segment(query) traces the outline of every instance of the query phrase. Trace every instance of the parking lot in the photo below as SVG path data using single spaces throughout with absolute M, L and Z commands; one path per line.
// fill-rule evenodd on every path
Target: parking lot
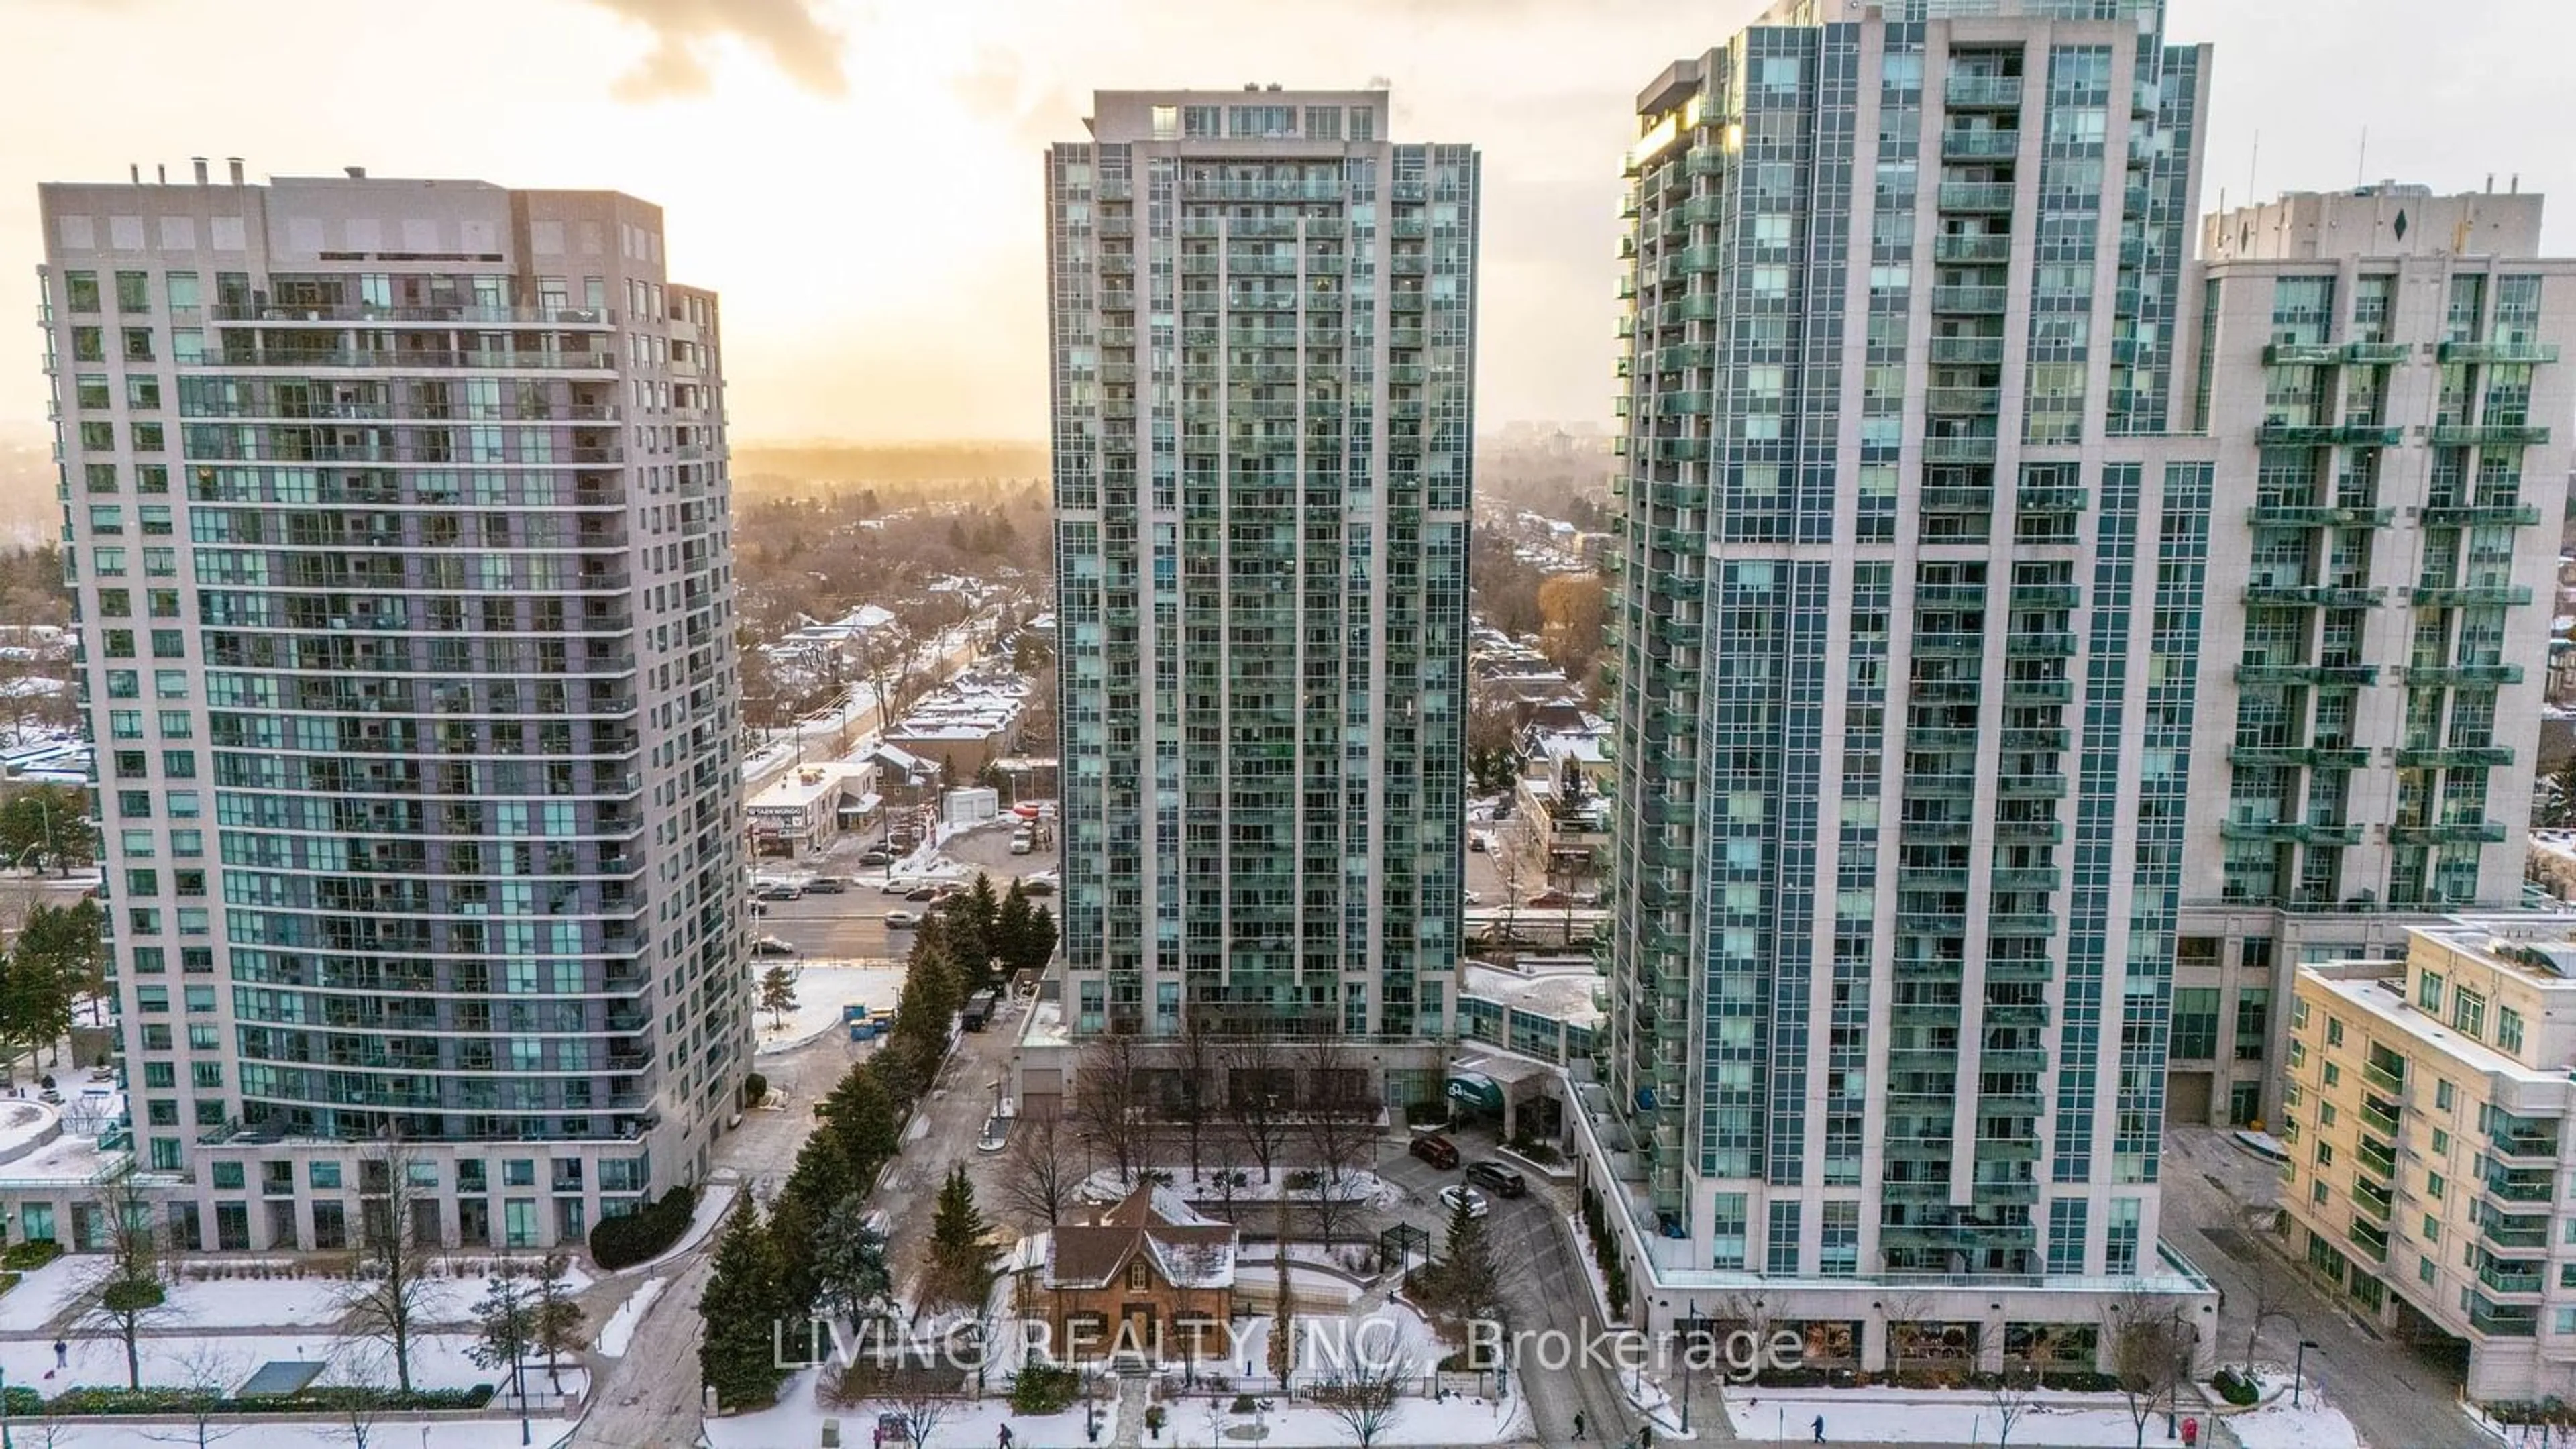
M 871 835 L 843 837 L 822 856 L 802 857 L 792 862 L 768 858 L 754 863 L 757 875 L 827 875 L 848 881 L 844 891 L 808 892 L 793 901 L 755 901 L 754 936 L 774 936 L 795 948 L 797 957 L 821 960 L 899 958 L 910 950 L 910 931 L 886 926 L 885 916 L 891 909 L 920 914 L 925 905 L 882 890 L 890 874 L 886 867 L 862 867 L 858 859 L 877 842 Z M 1013 824 L 1005 819 L 954 836 L 941 853 L 948 863 L 942 873 L 968 881 L 979 870 L 991 875 L 998 889 L 1014 878 L 1055 869 L 1057 855 L 1052 847 L 1021 856 L 1008 853 Z M 1043 902 L 1055 910 L 1052 896 Z

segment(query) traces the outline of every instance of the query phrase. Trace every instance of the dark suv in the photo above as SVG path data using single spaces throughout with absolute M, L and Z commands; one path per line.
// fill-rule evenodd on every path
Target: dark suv
M 1414 1139 L 1410 1146 L 1410 1153 L 1435 1168 L 1445 1170 L 1457 1167 L 1460 1161 L 1459 1151 L 1447 1138 L 1436 1135 L 1428 1135 Z
M 1486 1188 L 1503 1197 L 1521 1197 L 1527 1194 L 1527 1183 L 1523 1174 L 1501 1163 L 1492 1161 L 1481 1161 L 1467 1168 L 1466 1177 L 1468 1182 Z

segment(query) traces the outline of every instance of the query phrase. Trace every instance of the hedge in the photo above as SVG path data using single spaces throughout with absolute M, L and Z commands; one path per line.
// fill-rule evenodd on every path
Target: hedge
M 2252 1405 L 2260 1399 L 2259 1386 L 2232 1368 L 2222 1367 L 2212 1376 L 2212 1385 L 2229 1404 L 2237 1406 Z
M 1076 1369 L 1066 1366 L 1033 1363 L 1014 1374 L 1010 1383 L 1009 1399 L 1012 1412 L 1023 1415 L 1036 1416 L 1059 1413 L 1072 1405 L 1080 1391 L 1080 1374 Z
M 495 1386 L 487 1383 L 464 1389 L 421 1390 L 406 1394 L 357 1386 L 316 1386 L 294 1394 L 230 1396 L 177 1387 L 128 1388 L 93 1386 L 72 1387 L 42 1404 L 43 1412 L 59 1416 L 126 1416 L 210 1413 L 226 1415 L 264 1415 L 334 1412 L 365 1403 L 384 1411 L 473 1410 L 484 1408 L 496 1394 Z M 35 1391 L 11 1388 L 11 1413 L 36 1413 L 34 1406 L 22 1409 L 14 1395 Z
M 592 1257 L 601 1268 L 613 1270 L 649 1260 L 669 1250 L 688 1229 L 697 1202 L 695 1189 L 678 1185 L 639 1212 L 600 1220 L 593 1228 L 589 1244 Z
M 59 1242 L 49 1239 L 26 1241 L 8 1246 L 5 1251 L 0 1251 L 0 1268 L 25 1271 L 41 1268 L 62 1256 L 64 1251 Z

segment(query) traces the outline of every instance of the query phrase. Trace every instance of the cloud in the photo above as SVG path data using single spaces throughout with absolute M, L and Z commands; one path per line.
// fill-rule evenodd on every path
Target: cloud
M 713 83 L 704 58 L 704 47 L 729 36 L 759 49 L 790 81 L 818 95 L 841 96 L 848 85 L 841 67 L 841 39 L 817 17 L 815 0 L 590 0 L 594 4 L 650 30 L 656 44 L 636 68 L 616 82 L 612 91 L 620 100 L 637 101 L 706 93 Z
M 1078 118 L 1086 112 L 1086 102 L 1063 87 L 1035 78 L 1013 53 L 999 46 L 979 46 L 967 71 L 950 81 L 951 92 L 972 109 L 989 117 L 996 117 L 1013 140 L 1024 146 L 1040 146 L 1079 135 Z

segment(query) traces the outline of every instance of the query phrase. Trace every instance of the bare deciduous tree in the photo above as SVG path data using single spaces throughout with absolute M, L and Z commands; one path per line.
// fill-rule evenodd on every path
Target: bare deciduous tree
M 165 1412 L 180 1423 L 160 1431 L 141 1430 L 141 1437 L 155 1442 L 188 1445 L 201 1449 L 234 1435 L 247 1426 L 236 1419 L 229 1421 L 222 1408 L 240 1375 L 240 1366 L 234 1356 L 220 1347 L 220 1340 L 201 1340 L 181 1357 L 177 1364 L 179 1397 Z
M 1122 1186 L 1131 1186 L 1148 1163 L 1147 1139 L 1150 1135 L 1138 1043 L 1133 1034 L 1122 1030 L 1109 1032 L 1084 1048 L 1078 1064 L 1072 1097 L 1075 1121 L 1085 1143 L 1116 1165 Z
M 1055 1227 L 1071 1203 L 1082 1176 L 1073 1135 L 1056 1111 L 1022 1116 L 1014 1127 L 1004 1157 L 1006 1169 L 997 1187 L 1002 1207 L 1031 1229 Z
M 1259 1164 L 1265 1182 L 1269 1181 L 1292 1124 L 1293 1078 L 1281 1046 L 1268 1038 L 1255 1038 L 1232 1043 L 1225 1050 L 1228 1116 Z
M 2174 1414 L 2175 1396 L 2189 1376 L 2196 1338 L 2181 1306 L 2159 1295 L 2137 1290 L 2109 1304 L 2112 1370 L 2136 1430 L 2135 1443 L 2142 1449 L 2147 1425 L 2160 1407 Z
M 1362 1449 L 1369 1449 L 1392 1427 L 1402 1408 L 1401 1392 L 1413 1375 L 1412 1365 L 1399 1353 L 1381 1362 L 1362 1362 L 1340 1367 L 1312 1387 L 1309 1396 L 1354 1435 Z
M 1379 1106 L 1368 1089 L 1367 1070 L 1347 1044 L 1338 1038 L 1317 1038 L 1297 1053 L 1309 1089 L 1300 1134 L 1315 1163 L 1316 1187 L 1311 1208 L 1319 1236 L 1329 1243 L 1354 1206 L 1351 1193 L 1353 1173 L 1373 1163 L 1373 1149 L 1379 1132 Z
M 1988 1390 L 1988 1401 L 1997 1422 L 1997 1449 L 2007 1449 L 2013 1428 L 2038 1406 L 2038 1393 L 2041 1381 L 2037 1369 L 2007 1365 Z
M 1191 1175 L 1194 1180 L 1203 1172 L 1203 1136 L 1218 1107 L 1221 1047 L 1199 1013 L 1193 1011 L 1185 1021 L 1178 1047 L 1179 1080 L 1170 1112 L 1185 1134 Z
M 102 1187 L 99 1206 L 110 1222 L 109 1254 L 82 1293 L 78 1332 L 119 1340 L 124 1348 L 130 1389 L 140 1389 L 139 1340 L 147 1329 L 176 1317 L 168 1301 L 166 1253 L 151 1216 L 152 1205 L 130 1171 Z
M 420 1241 L 417 1205 L 436 1201 L 413 1177 L 418 1153 L 398 1137 L 387 1137 L 360 1156 L 359 1271 L 340 1295 L 350 1337 L 379 1342 L 389 1351 L 402 1394 L 412 1393 L 411 1354 L 414 1339 L 422 1330 L 432 1283 L 428 1273 L 437 1244 Z

